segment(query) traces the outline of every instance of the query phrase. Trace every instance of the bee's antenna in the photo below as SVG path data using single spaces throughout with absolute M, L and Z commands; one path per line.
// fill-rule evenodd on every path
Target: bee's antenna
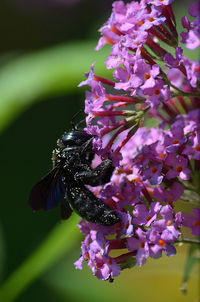
M 86 120 L 84 119 L 79 122 L 80 123 L 75 124 L 74 121 L 77 116 L 82 112 L 83 112 L 83 109 L 81 109 L 73 115 L 71 122 L 72 128 L 73 130 L 77 130 L 79 125 L 80 124 Z
M 75 126 L 75 129 L 78 130 L 79 129 L 79 125 L 85 122 L 85 119 L 82 119 L 82 120 L 78 122 Z

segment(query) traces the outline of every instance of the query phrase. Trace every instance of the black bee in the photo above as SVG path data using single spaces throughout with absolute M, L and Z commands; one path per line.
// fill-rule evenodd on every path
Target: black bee
M 120 219 L 116 212 L 113 210 L 100 199 L 95 196 L 85 185 L 97 186 L 109 182 L 114 169 L 110 159 L 106 159 L 94 169 L 91 168 L 91 163 L 94 157 L 94 152 L 92 149 L 92 142 L 94 137 L 82 130 L 75 129 L 63 135 L 57 142 L 58 148 L 53 151 L 52 159 L 53 163 L 53 169 L 40 181 L 32 188 L 29 198 L 29 203 L 32 209 L 36 211 L 42 209 L 47 211 L 61 204 L 61 217 L 66 220 L 71 214 L 73 209 L 79 216 L 92 223 L 108 226 L 113 225 L 120 221 Z

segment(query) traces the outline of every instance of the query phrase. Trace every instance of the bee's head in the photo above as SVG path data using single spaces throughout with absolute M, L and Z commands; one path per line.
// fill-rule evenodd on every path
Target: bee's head
M 81 146 L 93 137 L 93 136 L 89 134 L 83 130 L 73 130 L 69 132 L 64 134 L 58 141 L 58 145 L 60 148 L 73 147 L 77 147 Z

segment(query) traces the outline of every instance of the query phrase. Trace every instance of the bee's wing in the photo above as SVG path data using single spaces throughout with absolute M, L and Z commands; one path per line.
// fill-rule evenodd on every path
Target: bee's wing
M 58 168 L 54 168 L 54 169 L 39 181 L 32 189 L 29 196 L 29 203 L 32 209 L 36 211 L 39 210 L 43 209 L 47 211 L 50 210 L 55 207 L 64 200 L 66 190 L 61 178 L 59 174 Z
M 63 202 L 61 202 L 60 211 L 61 219 L 65 220 L 69 218 L 71 215 L 73 211 L 70 206 L 68 202 L 65 201 L 67 200 L 63 200 Z

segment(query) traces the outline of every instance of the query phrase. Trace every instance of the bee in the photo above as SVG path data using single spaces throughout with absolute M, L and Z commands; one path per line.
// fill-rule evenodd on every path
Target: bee
M 57 148 L 53 151 L 52 156 L 53 166 L 52 170 L 37 183 L 33 187 L 30 193 L 29 200 L 29 204 L 34 211 L 43 210 L 48 211 L 60 205 L 61 209 L 61 219 L 68 219 L 74 210 L 79 216 L 92 223 L 107 226 L 114 225 L 120 221 L 118 214 L 101 200 L 94 195 L 85 185 L 96 186 L 103 185 L 110 181 L 114 168 L 112 165 L 112 160 L 108 159 L 103 160 L 96 168 L 92 169 L 91 164 L 95 154 L 92 148 L 92 144 L 94 137 L 83 130 L 73 129 L 73 130 L 63 135 L 57 142 Z

